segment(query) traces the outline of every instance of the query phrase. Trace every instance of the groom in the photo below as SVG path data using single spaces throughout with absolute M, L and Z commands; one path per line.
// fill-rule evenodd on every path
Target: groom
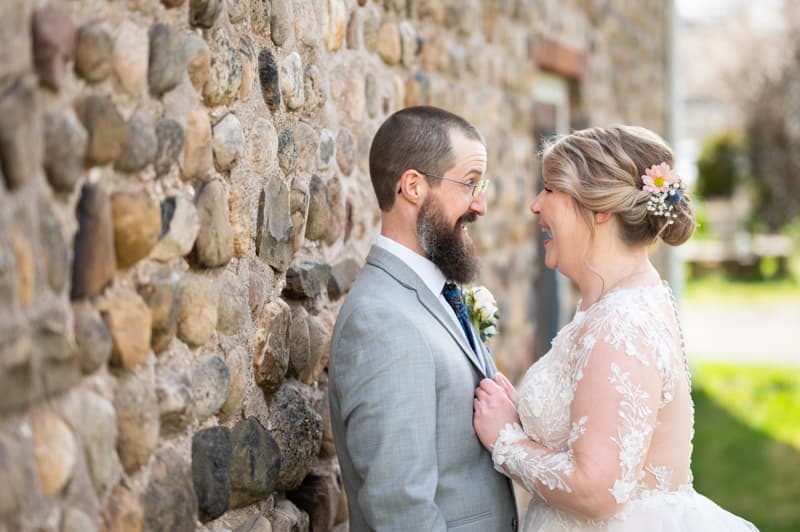
M 510 482 L 493 469 L 492 459 L 475 435 L 472 424 L 474 391 L 481 379 L 497 372 L 489 353 L 463 315 L 459 318 L 460 293 L 452 283 L 468 283 L 477 276 L 478 264 L 466 226 L 486 211 L 485 195 L 487 154 L 482 135 L 464 119 L 440 109 L 422 106 L 403 109 L 390 116 L 375 133 L 369 156 L 370 174 L 381 211 L 381 232 L 339 313 L 332 340 L 329 366 L 331 414 L 335 441 L 348 500 L 351 531 L 445 531 L 473 532 L 516 531 L 517 514 Z

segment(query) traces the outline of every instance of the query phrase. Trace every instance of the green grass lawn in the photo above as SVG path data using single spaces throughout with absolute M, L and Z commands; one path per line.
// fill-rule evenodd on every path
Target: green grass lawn
M 800 368 L 774 368 L 705 363 L 694 369 L 694 395 L 696 414 L 693 465 L 696 489 L 725 508 L 752 521 L 763 532 L 796 532 L 800 530 Z

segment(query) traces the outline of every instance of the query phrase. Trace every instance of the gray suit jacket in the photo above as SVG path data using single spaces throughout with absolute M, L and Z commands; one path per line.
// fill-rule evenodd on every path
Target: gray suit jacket
M 348 501 L 351 531 L 432 531 L 485 532 L 517 530 L 517 513 L 510 481 L 494 470 L 490 454 L 483 448 L 472 427 L 474 390 L 484 375 L 463 334 L 439 300 L 404 262 L 385 250 L 373 246 L 362 271 L 341 308 L 333 334 L 329 364 L 331 420 Z

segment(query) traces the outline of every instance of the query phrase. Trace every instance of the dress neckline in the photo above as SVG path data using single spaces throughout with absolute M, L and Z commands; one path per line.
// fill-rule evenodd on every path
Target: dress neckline
M 628 285 L 617 286 L 605 293 L 593 303 L 583 310 L 580 309 L 582 303 L 582 299 L 578 299 L 576 307 L 575 318 L 582 318 L 587 313 L 602 302 L 614 294 L 632 291 L 644 291 L 654 289 L 660 289 L 669 288 L 668 283 L 661 278 L 657 284 L 650 283 L 646 284 L 626 286 Z

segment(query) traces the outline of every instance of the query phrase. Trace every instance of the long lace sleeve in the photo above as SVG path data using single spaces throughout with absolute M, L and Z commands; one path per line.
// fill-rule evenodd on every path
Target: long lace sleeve
M 662 371 L 653 354 L 659 349 L 641 327 L 615 322 L 612 316 L 585 325 L 572 346 L 572 396 L 569 402 L 569 432 L 565 449 L 552 450 L 531 439 L 518 424 L 506 426 L 495 443 L 492 454 L 496 468 L 519 482 L 529 491 L 554 506 L 578 513 L 589 519 L 604 519 L 619 512 L 624 504 L 643 486 L 644 464 L 654 429 L 662 392 Z

